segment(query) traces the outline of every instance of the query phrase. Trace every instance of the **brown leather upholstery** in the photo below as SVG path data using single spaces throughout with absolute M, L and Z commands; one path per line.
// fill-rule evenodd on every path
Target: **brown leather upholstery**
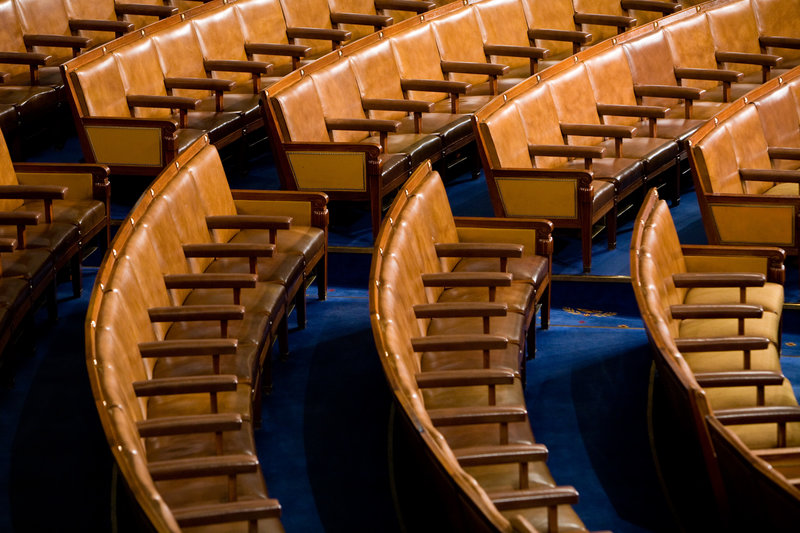
M 153 184 L 117 235 L 100 270 L 87 325 L 87 360 L 100 416 L 122 474 L 148 519 L 159 530 L 178 531 L 181 527 L 198 526 L 204 531 L 253 527 L 260 531 L 282 531 L 279 503 L 269 498 L 255 453 L 252 422 L 259 410 L 262 388 L 271 386 L 268 351 L 277 337 L 284 352 L 289 296 L 303 292 L 315 265 L 324 263 L 327 216 L 325 195 L 230 191 L 217 151 L 205 136 L 180 156 Z M 213 518 L 198 523 L 195 510 L 201 506 Z

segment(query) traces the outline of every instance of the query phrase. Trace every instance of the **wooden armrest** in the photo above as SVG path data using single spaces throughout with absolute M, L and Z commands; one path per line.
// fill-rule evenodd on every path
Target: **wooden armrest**
M 347 24 L 371 26 L 378 29 L 391 25 L 393 23 L 393 19 L 391 16 L 354 13 L 330 12 L 330 19 L 333 24 Z
M 174 322 L 197 321 L 238 320 L 243 319 L 245 312 L 244 306 L 238 305 L 186 305 L 188 306 L 156 307 L 148 309 L 149 318 L 153 322 Z
M 484 44 L 484 51 L 486 55 L 518 57 L 537 59 L 543 59 L 549 56 L 550 52 L 549 49 L 529 46 L 510 45 Z
M 764 386 L 778 386 L 782 385 L 785 378 L 782 374 L 770 371 L 747 370 L 745 371 L 709 372 L 695 373 L 694 376 L 699 385 L 704 388 L 735 387 Z
M 577 44 L 586 44 L 592 39 L 592 34 L 587 32 L 579 31 L 552 29 L 536 28 L 527 30 L 529 39 L 549 40 L 556 41 L 571 42 Z
M 796 422 L 800 421 L 800 406 L 762 406 L 758 407 L 716 410 L 714 414 L 719 421 L 725 425 Z
M 691 305 L 687 304 L 670 305 L 670 310 L 673 318 L 678 319 L 705 319 L 728 318 L 746 319 L 747 318 L 761 318 L 763 313 L 763 309 L 761 305 L 739 304 L 695 304 Z
M 147 467 L 153 480 L 157 481 L 216 476 L 225 476 L 256 472 L 258 468 L 258 458 L 253 455 L 241 454 L 216 456 L 198 457 L 147 462 Z
M 768 147 L 768 154 L 771 159 L 779 159 L 796 160 L 800 160 L 800 148 L 794 147 Z
M 489 302 L 437 302 L 439 303 L 421 304 L 415 304 L 413 308 L 416 318 L 420 319 L 433 318 L 485 317 L 498 317 L 507 315 L 507 304 L 503 303 Z
M 541 444 L 510 444 L 506 445 L 493 445 L 454 449 L 453 452 L 461 466 L 465 467 L 525 462 L 545 462 L 548 457 L 548 450 L 546 446 Z
M 435 426 L 452 426 L 482 424 L 523 422 L 527 420 L 527 412 L 524 407 L 512 406 L 472 406 L 465 408 L 449 408 L 429 409 L 428 413 L 431 420 Z
M 715 56 L 717 62 L 737 63 L 746 64 L 751 64 L 772 67 L 776 67 L 781 63 L 783 58 L 781 56 L 765 54 L 749 53 L 736 52 L 716 51 Z
M 193 376 L 162 378 L 156 378 L 140 381 L 136 381 L 132 383 L 136 396 L 140 397 L 202 393 L 235 391 L 238 384 L 238 376 L 221 374 L 219 375 Z
M 457 387 L 500 385 L 510 385 L 514 383 L 514 379 L 519 377 L 518 373 L 510 369 L 504 368 L 492 368 L 490 369 L 479 369 L 434 371 L 417 373 L 415 377 L 418 385 L 419 389 L 432 388 Z
M 212 258 L 229 257 L 272 257 L 274 254 L 274 245 L 270 244 L 242 243 L 206 243 L 204 244 L 187 244 L 183 245 L 184 254 L 187 258 L 196 257 Z
M 199 288 L 212 289 L 216 288 L 223 289 L 232 289 L 255 288 L 258 277 L 252 274 L 238 273 L 225 273 L 208 273 L 186 274 L 168 274 L 164 275 L 164 281 L 167 289 L 188 289 Z
M 495 492 L 487 493 L 490 498 L 499 510 L 510 510 L 523 508 L 564 505 L 573 505 L 578 503 L 578 492 L 574 487 L 566 486 Z
M 161 5 L 138 4 L 120 3 L 115 3 L 115 9 L 116 13 L 121 14 L 144 16 L 153 16 L 162 19 L 178 13 L 179 8 L 171 6 Z
M 372 131 L 385 132 L 396 132 L 402 124 L 398 121 L 390 120 L 347 118 L 325 118 L 327 130 L 334 130 Z
M 632 17 L 604 14 L 580 13 L 574 13 L 574 20 L 576 24 L 586 24 L 610 26 L 620 28 L 629 28 L 636 25 L 637 19 Z
M 168 340 L 138 343 L 138 347 L 142 358 L 188 356 L 194 356 L 223 355 L 235 354 L 238 346 L 238 340 L 231 338 L 206 338 L 202 339 Z
M 401 79 L 401 90 L 406 91 L 412 90 L 416 91 L 439 92 L 457 94 L 465 94 L 472 85 L 468 83 L 459 81 L 441 80 L 411 79 Z
M 11 225 L 22 226 L 35 225 L 39 224 L 40 214 L 36 212 L 26 211 L 13 211 L 9 212 L 0 212 L 0 225 Z
M 418 113 L 429 112 L 432 110 L 434 103 L 420 100 L 392 99 L 362 99 L 362 105 L 365 110 L 373 110 L 400 111 Z
M 777 36 L 759 36 L 760 45 L 767 47 L 795 49 L 800 49 L 800 38 L 795 37 Z
M 241 230 L 250 229 L 275 230 L 286 230 L 291 229 L 292 217 L 275 215 L 211 215 L 206 217 L 206 224 L 209 229 L 237 229 Z
M 665 118 L 669 109 L 661 106 L 630 105 L 608 104 L 601 104 L 597 103 L 597 110 L 600 115 L 621 116 L 627 116 L 647 118 Z
M 416 0 L 375 0 L 374 4 L 376 9 L 383 10 L 411 11 L 417 13 L 421 13 L 428 11 L 436 6 L 435 2 Z
M 198 90 L 221 91 L 229 91 L 233 89 L 235 85 L 235 81 L 215 78 L 198 78 L 180 77 L 178 78 L 165 78 L 164 82 L 167 89 L 185 89 Z
M 677 273 L 672 276 L 675 287 L 683 288 L 704 287 L 762 287 L 766 282 L 766 275 L 759 273 L 735 273 L 731 272 L 711 273 L 696 273 L 689 272 L 685 273 Z
M 57 35 L 37 34 L 24 34 L 23 40 L 26 46 L 39 46 L 60 47 L 76 49 L 88 48 L 91 44 L 91 39 L 86 37 L 76 36 Z
M 602 158 L 605 152 L 605 147 L 599 146 L 563 145 L 529 145 L 528 148 L 530 156 L 570 157 L 571 158 Z
M 434 246 L 438 257 L 463 257 L 500 258 L 518 258 L 522 257 L 524 246 L 520 244 L 500 243 L 477 243 L 460 242 L 458 243 L 435 243 Z
M 201 100 L 193 98 L 187 97 L 163 95 L 129 95 L 126 97 L 128 106 L 135 107 L 166 108 L 172 109 L 193 110 L 200 104 Z
M 204 504 L 200 506 L 177 508 L 172 508 L 171 512 L 181 528 L 222 523 L 252 521 L 271 518 L 279 518 L 281 514 L 281 506 L 276 499 L 265 498 L 257 500 L 248 500 L 224 503 L 210 504 Z
M 70 19 L 68 23 L 70 30 L 75 31 L 85 30 L 89 31 L 112 32 L 119 36 L 125 33 L 132 31 L 135 27 L 133 23 L 123 21 L 111 20 Z
M 6 237 L 2 237 L 4 238 L 0 238 L 0 252 L 13 252 L 17 247 L 18 242 L 16 238 Z
M 308 39 L 327 40 L 338 43 L 351 39 L 352 34 L 348 31 L 335 29 L 296 27 L 286 27 L 286 36 L 291 39 L 300 38 Z
M 511 286 L 512 275 L 508 273 L 494 272 L 447 272 L 445 273 L 436 273 L 422 274 L 423 286 L 428 287 L 494 287 Z
M 28 52 L 16 52 L 2 51 L 0 54 L 0 63 L 5 64 L 23 64 L 33 66 L 45 66 L 52 58 L 52 56 L 47 54 Z
M 505 349 L 508 344 L 508 340 L 504 337 L 493 335 L 471 334 L 473 335 L 436 335 L 423 337 L 411 338 L 410 341 L 415 352 L 461 351 L 482 350 L 492 350 Z
M 52 185 L 0 185 L 0 199 L 30 199 L 53 200 L 64 199 L 68 190 L 66 186 Z
M 639 97 L 678 98 L 692 100 L 699 99 L 705 91 L 701 89 L 693 87 L 688 87 L 669 85 L 634 85 L 634 94 Z
M 777 182 L 800 183 L 800 170 L 770 169 L 740 169 L 739 172 L 742 180 L 751 181 L 764 181 Z
M 724 69 L 709 69 L 697 68 L 675 67 L 674 71 L 677 79 L 685 79 L 706 80 L 733 83 L 738 81 L 742 78 L 743 73 L 736 71 Z
M 271 43 L 245 43 L 245 50 L 247 54 L 275 55 L 282 56 L 290 56 L 296 58 L 306 57 L 311 50 L 311 47 L 293 44 Z
M 163 417 L 136 421 L 141 438 L 196 433 L 212 433 L 226 431 L 235 431 L 241 429 L 242 423 L 242 416 L 237 413 L 220 413 L 216 414 L 192 415 Z
M 272 71 L 273 65 L 267 62 L 244 60 L 204 60 L 204 67 L 206 71 L 215 72 L 241 72 L 259 75 L 267 75 Z
M 573 124 L 565 123 L 560 125 L 561 131 L 564 135 L 586 136 L 594 136 L 620 138 L 632 138 L 637 128 L 630 126 L 600 124 Z
M 649 0 L 621 0 L 621 7 L 625 10 L 635 10 L 657 12 L 665 14 L 670 14 L 679 11 L 681 8 L 681 4 L 667 1 Z
M 506 65 L 490 63 L 455 61 L 441 61 L 441 68 L 443 72 L 448 73 L 484 74 L 491 76 L 499 76 L 505 74 L 510 68 Z
M 695 338 L 679 338 L 673 339 L 678 350 L 683 353 L 707 352 L 724 351 L 738 351 L 766 349 L 770 343 L 769 339 L 763 337 L 741 336 L 735 336 L 731 337 Z

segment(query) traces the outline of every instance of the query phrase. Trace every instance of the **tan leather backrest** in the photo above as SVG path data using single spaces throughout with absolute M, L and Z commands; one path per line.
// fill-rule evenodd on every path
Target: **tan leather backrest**
M 595 124 L 601 123 L 597 110 L 595 98 L 586 68 L 581 62 L 547 80 L 550 89 L 560 123 Z M 603 139 L 598 137 L 590 137 L 576 136 L 570 139 L 570 144 L 579 145 L 595 145 L 601 143 Z
M 331 13 L 351 13 L 375 15 L 376 12 L 374 0 L 328 0 Z M 369 34 L 375 31 L 374 26 L 347 24 L 337 24 L 338 29 L 350 31 L 352 35 L 351 40 L 356 40 Z M 393 16 L 393 21 L 397 20 Z
M 596 103 L 611 104 L 636 105 L 636 99 L 633 87 L 633 80 L 629 64 L 621 46 L 617 46 L 585 60 L 584 64 L 591 81 Z M 635 117 L 604 116 L 603 120 L 605 124 L 635 125 L 640 121 Z
M 630 41 L 623 44 L 633 78 L 634 84 L 647 85 L 678 85 L 674 72 L 674 66 L 669 45 L 662 29 Z M 677 104 L 680 100 L 665 98 L 654 98 L 646 97 L 642 99 L 644 105 L 658 105 L 671 107 Z
M 63 0 L 15 0 L 17 5 L 23 33 L 30 34 L 71 35 L 67 13 L 64 5 Z M 54 47 L 34 47 L 34 51 L 51 55 L 55 57 L 68 57 L 73 54 L 69 49 Z
M 164 79 L 158 54 L 152 39 L 146 38 L 121 48 L 114 53 L 122 79 L 126 95 L 167 95 Z M 133 109 L 133 113 L 135 117 L 162 118 L 171 117 L 171 110 L 155 108 L 142 107 Z
M 574 12 L 574 7 L 571 0 L 550 0 L 546 1 L 536 0 L 521 0 L 522 5 L 525 12 L 529 29 L 555 29 L 575 31 Z M 536 40 L 536 45 L 550 50 L 550 59 L 560 59 L 568 56 L 573 53 L 572 43 L 559 41 Z
M 747 105 L 725 121 L 725 126 L 731 135 L 737 162 L 739 168 L 759 168 L 766 169 L 773 168 L 768 153 L 768 146 L 762 130 L 757 110 L 753 105 Z M 749 181 L 743 184 L 745 192 L 749 194 L 761 194 L 773 186 L 773 182 Z
M 559 145 L 564 144 L 560 128 L 557 112 L 550 88 L 547 84 L 541 84 L 517 97 L 514 101 L 522 120 L 525 134 L 525 140 L 528 145 Z M 535 168 L 551 168 L 564 165 L 568 159 L 560 157 L 552 157 L 534 156 L 532 160 Z
M 362 97 L 368 99 L 403 99 L 404 97 L 400 82 L 400 74 L 391 45 L 388 39 L 360 50 L 350 57 L 352 68 L 355 74 Z M 369 111 L 370 118 L 400 120 L 408 114 L 401 111 Z
M 238 18 L 233 9 L 223 9 L 211 12 L 193 19 L 191 23 L 194 27 L 203 57 L 210 60 L 248 60 L 244 47 L 245 38 L 240 26 Z M 225 72 L 214 72 L 213 77 L 231 80 L 244 84 L 249 83 L 252 77 L 249 73 Z
M 361 102 L 361 97 L 354 73 L 351 68 L 349 60 L 344 60 L 311 75 L 312 79 L 320 97 L 325 118 L 351 118 L 362 119 L 366 118 Z M 333 131 L 332 140 L 336 142 L 358 142 L 369 136 L 369 132 L 355 131 Z
M 315 86 L 310 77 L 307 77 L 277 94 L 274 99 L 279 103 L 276 109 L 277 119 L 285 137 L 284 141 L 327 142 L 331 140 L 325 126 L 325 117 L 320 99 Z
M 492 162 L 493 168 L 531 168 L 532 165 L 525 136 L 523 123 L 514 103 L 505 105 L 481 122 L 479 126 L 482 130 L 485 141 L 487 154 Z
M 2 0 L 0 3 L 0 18 L 3 22 L 0 26 L 0 51 L 13 52 L 25 52 L 26 48 L 23 41 L 21 23 L 20 23 L 17 10 L 13 0 Z M 6 72 L 12 75 L 28 71 L 28 66 L 22 65 L 2 64 L 2 71 Z
M 486 62 L 486 56 L 484 52 L 480 29 L 474 9 L 463 9 L 449 14 L 431 23 L 442 61 Z M 449 79 L 476 84 L 484 82 L 488 79 L 488 75 L 476 74 L 449 73 Z
M 286 25 L 279 0 L 241 0 L 232 6 L 238 18 L 246 43 L 266 43 L 287 44 Z M 291 68 L 291 58 L 287 56 L 276 56 L 254 55 L 254 60 L 266 61 L 273 64 L 273 73 L 287 73 Z
M 759 34 L 766 36 L 800 36 L 800 19 L 797 15 L 797 7 L 795 3 L 782 0 L 751 0 L 757 23 Z M 797 59 L 800 55 L 800 50 L 782 48 L 768 51 L 782 56 L 786 59 Z
M 478 17 L 483 41 L 489 44 L 499 44 L 521 46 L 531 46 L 527 33 L 528 29 L 522 4 L 519 0 L 494 0 L 490 2 L 482 2 L 475 4 L 473 8 Z M 493 56 L 491 61 L 514 68 L 528 65 L 530 61 L 526 58 L 503 56 Z
M 733 144 L 733 140 L 727 128 L 719 127 L 708 134 L 693 147 L 698 174 L 704 193 L 723 193 L 742 194 L 744 190 L 739 175 L 739 169 Z
M 761 52 L 757 25 L 754 13 L 749 0 L 739 0 L 706 12 L 714 43 L 717 51 L 752 53 L 757 54 Z M 726 67 L 746 73 L 760 71 L 760 66 L 736 63 L 726 65 Z
M 424 24 L 412 30 L 404 32 L 391 38 L 391 43 L 402 79 L 420 79 L 443 80 L 444 76 L 441 70 L 440 63 L 441 59 L 432 28 L 429 24 Z M 431 92 L 408 91 L 409 98 L 436 102 L 448 97 L 447 94 Z
M 619 16 L 628 16 L 628 13 L 622 10 L 619 0 L 572 0 L 576 13 L 605 14 Z M 592 34 L 591 44 L 597 43 L 616 35 L 618 32 L 616 27 L 604 25 L 584 24 L 582 30 Z
M 212 145 L 207 145 L 189 161 L 185 167 L 194 182 L 194 187 L 197 192 L 197 200 L 203 207 L 202 211 L 210 215 L 237 215 L 237 210 L 230 189 L 224 168 L 216 148 Z M 227 242 L 236 234 L 238 230 L 228 229 L 215 229 L 211 231 L 215 242 Z
M 419 183 L 417 187 L 408 192 L 413 196 L 410 202 L 416 202 L 421 204 L 420 211 L 427 214 L 422 217 L 432 243 L 454 243 L 459 241 L 458 234 L 445 187 L 441 179 L 428 178 Z M 452 271 L 460 258 L 438 258 L 433 254 L 429 253 L 424 258 L 431 263 L 425 266 L 446 272 Z M 429 251 L 433 253 L 433 248 Z
M 114 0 L 64 0 L 64 5 L 69 19 L 80 19 L 99 20 L 116 21 L 117 19 Z M 115 32 L 106 32 L 81 30 L 79 34 L 92 39 L 94 45 L 110 41 L 115 38 Z
M 680 21 L 671 25 L 667 25 L 664 30 L 671 50 L 674 66 L 681 67 L 711 69 L 717 69 L 714 44 L 707 16 L 695 16 Z M 713 88 L 719 85 L 717 81 L 694 80 L 683 80 L 682 85 L 708 89 Z
M 168 31 L 156 33 L 152 36 L 159 58 L 162 70 L 165 78 L 182 77 L 207 78 L 206 72 L 203 66 L 203 57 L 199 42 L 191 24 L 183 24 L 172 28 Z M 176 89 L 172 93 L 177 96 L 184 96 L 194 98 L 206 98 L 212 93 L 206 90 L 198 90 Z
M 117 63 L 113 55 L 108 55 L 88 64 L 83 68 L 73 71 L 72 75 L 77 81 L 79 100 L 82 104 L 84 114 L 88 116 L 101 117 L 127 117 L 131 116 L 126 99 L 125 89 Z
M 0 185 L 14 185 L 18 184 L 18 180 L 7 145 L 3 136 L 2 131 L 0 131 Z M 23 205 L 23 200 L 19 199 L 0 199 L 0 211 L 11 211 Z
M 769 146 L 780 147 L 800 147 L 800 118 L 790 87 L 783 86 L 761 97 L 754 101 L 761 123 L 762 130 Z
M 330 20 L 330 9 L 326 0 L 281 0 L 281 4 L 283 11 L 287 27 L 325 28 L 329 29 L 333 27 Z M 332 50 L 332 41 L 304 39 L 297 39 L 295 43 L 311 47 L 312 49 L 311 55 L 318 56 Z

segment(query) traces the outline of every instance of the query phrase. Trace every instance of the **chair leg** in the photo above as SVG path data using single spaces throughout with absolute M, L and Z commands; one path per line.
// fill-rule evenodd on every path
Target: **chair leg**
M 541 301 L 541 329 L 549 329 L 550 312 L 551 302 L 551 286 L 549 283 L 545 290 L 546 291 Z
M 328 273 L 328 261 L 327 250 L 317 267 L 318 273 L 316 282 L 317 284 L 318 300 L 324 301 L 327 297 L 327 289 L 328 281 L 327 277 Z
M 49 288 L 47 289 L 46 302 L 48 321 L 52 323 L 56 322 L 58 318 L 57 295 L 57 283 L 55 275 L 54 278 Z
M 305 289 L 305 284 L 304 284 L 297 293 L 295 297 L 295 307 L 297 315 L 297 324 L 300 329 L 305 329 L 307 322 L 306 294 Z
M 71 260 L 70 271 L 72 284 L 73 296 L 75 298 L 79 298 L 82 291 L 81 260 L 79 251 Z
M 289 356 L 288 331 L 288 321 L 286 316 L 283 316 L 279 325 L 278 336 L 279 351 L 281 359 L 285 361 Z
M 535 318 L 528 329 L 526 336 L 526 347 L 527 359 L 531 360 L 535 358 L 536 348 L 536 329 Z
M 581 229 L 582 256 L 583 260 L 583 270 L 585 274 L 591 271 L 592 226 L 590 217 L 586 216 L 583 221 Z
M 606 223 L 608 243 L 608 249 L 612 250 L 616 248 L 617 232 L 617 211 L 616 206 L 606 214 Z

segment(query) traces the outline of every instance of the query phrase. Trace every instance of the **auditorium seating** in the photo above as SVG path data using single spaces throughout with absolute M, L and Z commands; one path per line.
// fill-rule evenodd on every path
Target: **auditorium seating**
M 669 406 L 696 450 L 704 459 L 706 474 L 716 497 L 722 526 L 738 530 L 754 527 L 774 531 L 789 531 L 797 514 L 800 493 L 791 485 L 796 476 L 793 458 L 800 440 L 800 408 L 790 383 L 781 373 L 779 357 L 780 315 L 783 304 L 783 252 L 779 247 L 681 246 L 667 205 L 651 189 L 637 217 L 631 247 L 632 284 L 653 351 L 660 378 L 669 398 Z
M 427 162 L 404 184 L 384 219 L 374 252 L 370 283 L 370 313 L 376 345 L 390 386 L 404 418 L 413 425 L 416 445 L 425 447 L 445 473 L 446 494 L 454 493 L 452 501 L 435 502 L 434 507 L 449 510 L 447 523 L 464 531 L 552 531 L 585 530 L 571 506 L 579 497 L 574 488 L 556 485 L 544 464 L 546 448 L 533 439 L 523 394 L 524 364 L 520 352 L 529 318 L 524 315 L 540 301 L 542 305 L 542 327 L 547 327 L 549 265 L 552 252 L 551 227 L 548 221 L 529 219 L 453 219 L 440 177 Z
M 692 145 L 690 159 L 704 225 L 709 242 L 716 244 L 758 244 L 780 246 L 793 256 L 798 253 L 797 233 L 798 225 L 797 213 L 800 202 L 797 183 L 800 153 L 800 141 L 798 137 L 800 81 L 800 69 L 796 68 L 753 91 L 717 115 L 690 138 Z
M 292 290 L 299 286 L 301 295 L 310 281 L 303 271 L 325 263 L 327 224 L 326 197 L 322 194 L 264 191 L 230 191 L 217 150 L 203 137 L 191 146 L 153 182 L 119 230 L 99 270 L 86 321 L 86 357 L 95 400 L 110 447 L 126 483 L 153 528 L 162 532 L 184 529 L 281 531 L 279 502 L 269 497 L 255 451 L 252 428 L 258 422 L 261 390 L 270 386 L 270 352 L 277 336 L 285 355 L 285 335 Z M 318 284 L 324 291 L 324 272 L 319 272 Z

